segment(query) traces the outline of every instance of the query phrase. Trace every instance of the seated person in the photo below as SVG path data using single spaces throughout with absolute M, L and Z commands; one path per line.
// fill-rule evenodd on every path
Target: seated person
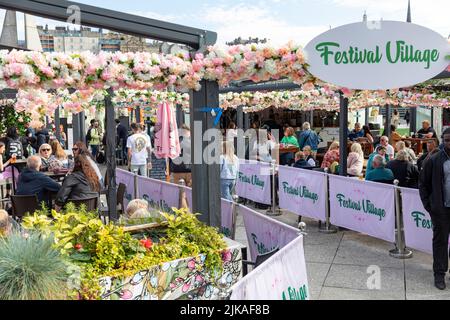
M 417 160 L 417 158 L 412 150 L 407 148 L 406 145 L 407 144 L 403 141 L 398 141 L 395 146 L 397 153 L 401 151 L 405 151 L 407 153 L 408 159 L 406 160 L 410 161 Z M 412 152 L 412 156 L 410 153 L 408 150 L 409 150 Z
M 52 154 L 55 158 L 53 160 L 49 162 L 49 171 L 55 172 L 56 171 L 64 171 L 64 170 L 68 171 L 71 166 L 70 160 L 68 158 L 64 150 L 58 140 L 54 139 L 56 140 L 52 140 L 50 144 L 52 149 Z
M 422 129 L 421 129 L 417 132 L 419 136 L 419 138 L 437 138 L 437 136 L 436 132 L 431 126 L 429 121 L 428 120 L 424 120 L 422 123 Z
M 82 154 L 75 157 L 74 162 L 74 168 L 72 173 L 65 177 L 63 184 L 56 197 L 55 208 L 58 211 L 66 204 L 69 199 L 80 200 L 99 196 L 100 188 L 100 183 L 97 174 L 90 164 L 87 155 Z
M 380 155 L 376 155 L 373 159 L 372 164 L 373 170 L 372 170 L 367 174 L 365 179 L 366 181 L 383 182 L 393 182 L 395 178 L 393 173 L 390 169 L 386 169 L 385 167 L 386 165 L 386 161 L 384 157 Z
M 399 180 L 399 186 L 401 187 L 414 188 L 418 188 L 419 171 L 418 168 L 409 161 L 409 156 L 406 150 L 401 150 L 396 154 L 396 159 L 389 162 L 385 167 L 393 172 L 395 179 Z
M 359 176 L 362 174 L 364 161 L 364 153 L 363 153 L 361 145 L 358 143 L 353 143 L 351 147 L 351 152 L 348 156 L 347 161 L 347 173 L 350 175 L 355 176 Z
M 126 219 L 133 219 L 156 218 L 160 218 L 161 216 L 158 210 L 157 210 L 150 208 L 148 202 L 145 200 L 140 199 L 136 199 L 131 201 L 130 201 L 126 209 L 124 217 Z
M 297 168 L 306 169 L 311 169 L 313 168 L 306 160 L 305 154 L 301 151 L 300 151 L 296 153 L 295 158 L 295 162 L 293 165 L 293 167 Z
M 411 141 L 407 141 L 409 140 L 403 142 L 405 142 L 405 149 L 410 157 L 413 161 L 417 161 L 418 159 L 414 151 L 412 150 L 411 145 Z M 429 140 L 434 143 L 436 142 L 431 140 Z M 427 145 L 428 147 L 428 144 Z
M 370 172 L 373 168 L 372 164 L 373 160 L 376 155 L 380 155 L 385 158 L 386 163 L 390 161 L 389 158 L 389 157 L 386 152 L 386 148 L 383 146 L 378 146 L 376 149 L 376 151 L 370 155 L 367 163 L 366 174 Z
M 12 225 L 11 220 L 8 214 L 5 210 L 0 210 L 0 238 L 5 237 L 6 237 L 11 233 L 12 229 Z
M 423 155 L 417 160 L 417 164 L 419 171 L 422 169 L 424 161 L 436 150 L 438 150 L 436 143 L 436 141 L 432 140 L 431 140 L 427 142 L 427 151 L 423 153 Z
M 312 167 L 316 167 L 317 164 L 316 163 L 315 159 L 312 154 L 312 148 L 310 146 L 306 146 L 303 148 L 303 152 L 305 156 L 305 158 L 308 164 Z
M 295 130 L 291 127 L 287 127 L 285 131 L 284 132 L 284 136 L 282 140 L 281 139 L 281 144 L 283 144 L 287 146 L 294 146 L 298 148 L 299 148 L 299 144 L 295 135 Z M 288 152 L 290 153 L 284 153 L 280 155 L 280 164 L 283 165 L 289 165 L 293 162 L 294 158 L 294 156 L 292 152 Z
M 353 129 L 349 134 L 348 138 L 352 141 L 354 141 L 358 139 L 359 138 L 363 138 L 364 136 L 364 132 L 361 127 L 361 124 L 359 123 L 355 123 L 354 131 Z
M 390 127 L 391 132 L 389 142 L 390 145 L 394 146 L 398 143 L 396 142 L 402 141 L 402 140 L 404 137 L 397 132 L 396 129 L 395 125 L 391 125 Z
M 334 162 L 339 162 L 340 158 L 339 141 L 335 141 L 330 145 L 329 149 L 325 155 L 322 164 L 321 163 L 321 168 L 330 168 L 331 164 Z
M 45 191 L 52 192 L 58 192 L 61 187 L 59 184 L 43 173 L 39 171 L 42 163 L 40 157 L 36 155 L 27 158 L 27 168 L 25 168 L 19 176 L 18 185 L 16 195 L 37 195 L 39 203 L 49 199 L 45 199 Z
M 49 170 L 50 162 L 55 160 L 55 158 L 52 154 L 52 150 L 50 145 L 45 143 L 41 145 L 39 149 L 39 155 L 41 158 L 42 164 L 40 170 L 43 171 L 47 171 Z

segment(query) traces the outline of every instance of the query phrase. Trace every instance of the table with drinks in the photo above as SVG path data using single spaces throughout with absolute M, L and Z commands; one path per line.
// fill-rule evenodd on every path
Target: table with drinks
M 423 153 L 423 145 L 429 142 L 430 141 L 435 141 L 437 146 L 439 143 L 437 138 L 426 138 L 416 137 L 414 134 L 413 137 L 407 137 L 402 139 L 402 141 L 410 141 L 411 143 L 411 149 L 416 153 L 414 154 L 418 155 Z

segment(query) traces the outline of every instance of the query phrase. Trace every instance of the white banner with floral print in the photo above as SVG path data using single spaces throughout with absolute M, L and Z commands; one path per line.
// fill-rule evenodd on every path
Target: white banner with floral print
M 325 222 L 326 216 L 326 201 L 328 201 L 325 188 L 327 180 L 327 176 L 325 173 L 283 166 L 279 166 L 279 202 L 280 208 L 288 210 L 299 215 L 304 216 Z
M 219 291 L 215 284 L 224 279 L 228 289 L 234 284 L 242 278 L 242 253 L 240 244 L 229 239 L 225 239 L 230 247 L 222 252 L 223 272 L 218 276 L 212 277 L 207 270 L 205 264 L 205 255 L 172 261 L 137 273 L 133 276 L 125 279 L 106 277 L 100 279 L 100 285 L 102 289 L 101 300 L 173 300 L 177 299 L 204 300 L 217 300 Z
M 260 203 L 271 205 L 271 169 L 270 164 L 254 161 L 241 160 L 239 167 L 238 178 L 236 184 L 236 192 L 238 196 L 247 199 Z
M 277 249 L 281 249 L 293 240 L 299 235 L 299 230 L 295 228 L 273 219 L 244 206 L 239 206 L 239 213 L 243 215 L 244 224 L 247 236 L 252 261 L 256 260 L 257 255 L 262 255 Z
M 310 296 L 304 252 L 303 243 L 303 236 L 300 235 L 271 257 L 242 279 L 231 288 L 232 291 L 231 300 L 309 300 Z
M 332 175 L 329 175 L 330 191 L 330 215 L 332 224 L 370 235 L 370 236 L 391 242 L 395 242 L 395 215 L 394 186 L 385 184 L 363 181 L 356 179 Z

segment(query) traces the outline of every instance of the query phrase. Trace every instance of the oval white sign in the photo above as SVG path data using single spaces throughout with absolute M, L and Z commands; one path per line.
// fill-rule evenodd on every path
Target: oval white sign
M 326 82 L 353 89 L 382 90 L 407 87 L 429 80 L 444 71 L 450 63 L 445 57 L 450 53 L 450 46 L 446 39 L 439 34 L 429 29 L 415 24 L 395 21 L 371 21 L 349 24 L 333 29 L 320 35 L 309 42 L 305 49 L 307 56 L 307 61 L 310 66 L 309 71 L 316 77 Z

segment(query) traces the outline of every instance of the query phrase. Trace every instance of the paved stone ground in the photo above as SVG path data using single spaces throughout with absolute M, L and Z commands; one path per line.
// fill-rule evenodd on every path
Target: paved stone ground
M 433 284 L 432 263 L 431 255 L 415 251 L 412 259 L 402 260 L 396 259 L 389 256 L 389 250 L 394 249 L 394 245 L 385 241 L 376 239 L 353 231 L 340 231 L 335 234 L 325 234 L 318 232 L 318 222 L 304 218 L 307 227 L 304 245 L 309 286 L 312 300 L 317 300 L 445 300 L 450 299 L 450 289 L 442 291 L 435 288 Z M 368 290 L 367 282 L 371 275 L 368 271 L 369 266 L 378 266 L 381 274 L 381 286 L 379 290 Z M 236 241 L 248 246 L 242 216 L 238 216 L 237 222 Z M 276 219 L 292 226 L 297 227 L 298 216 L 288 212 L 284 212 Z

